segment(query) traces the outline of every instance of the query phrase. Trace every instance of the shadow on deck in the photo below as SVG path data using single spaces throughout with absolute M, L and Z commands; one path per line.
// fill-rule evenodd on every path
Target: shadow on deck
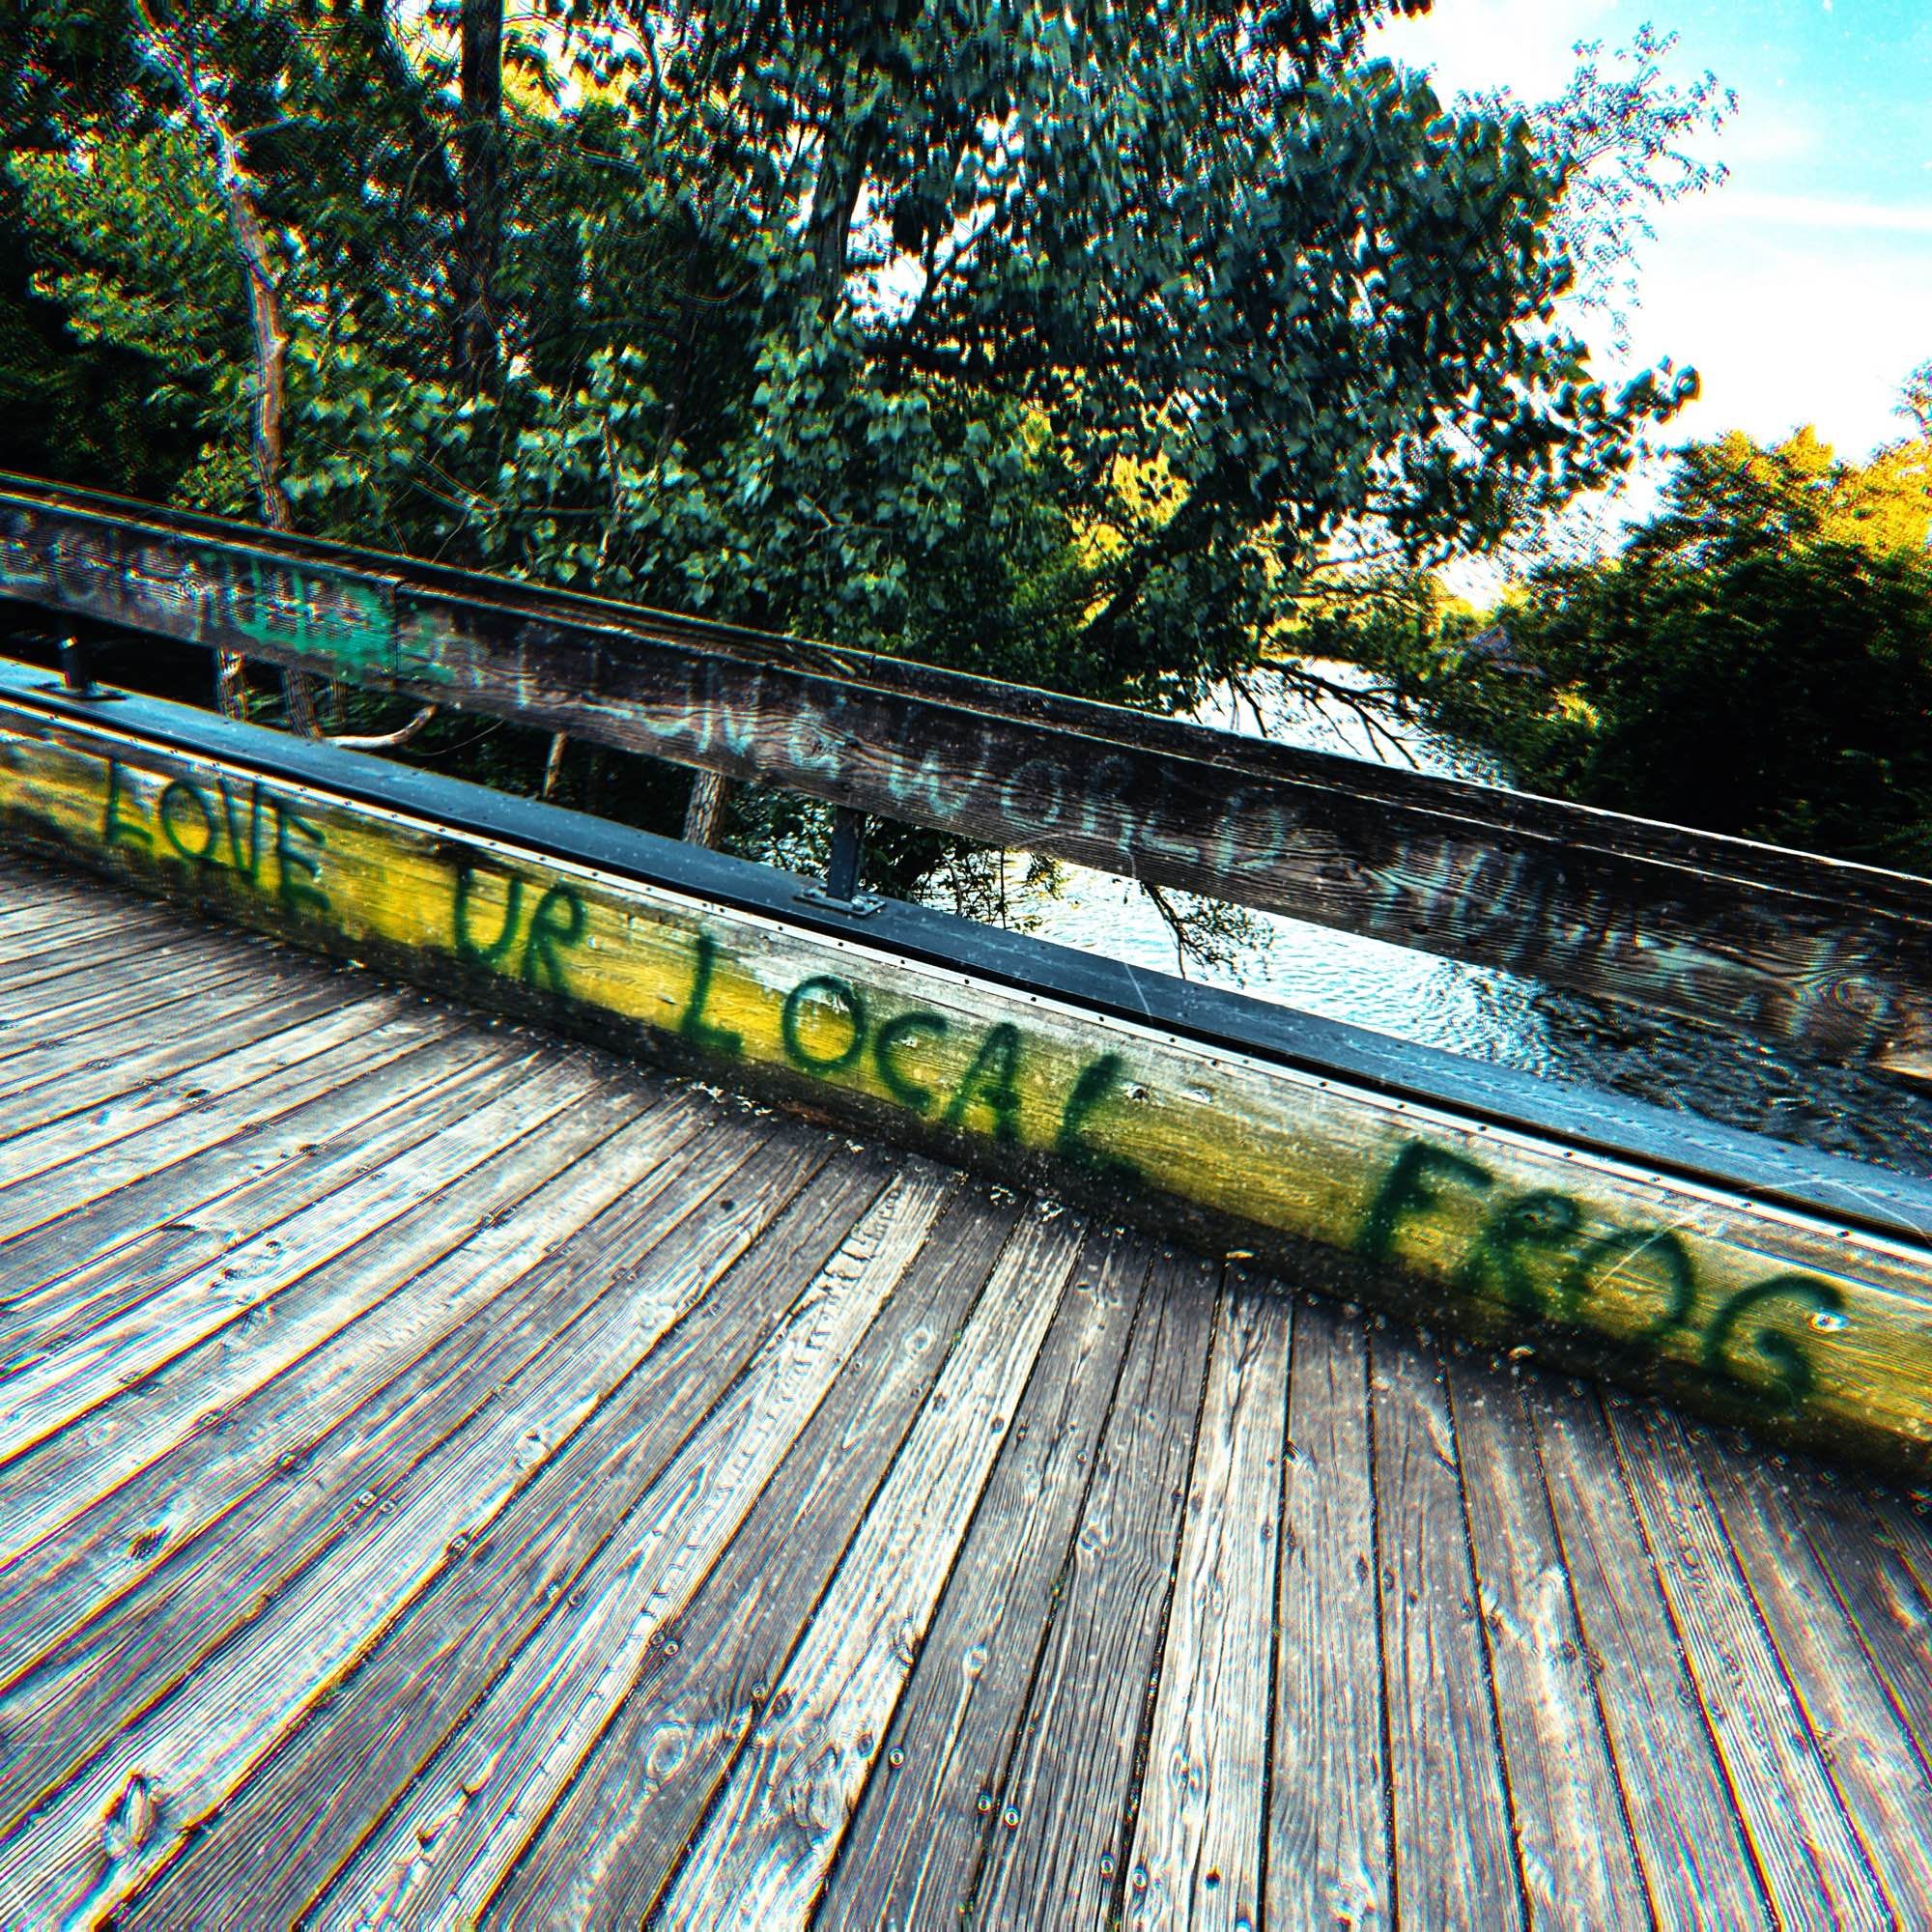
M 6 858 L 0 878 L 0 1923 L 541 1923 L 841 1925 L 1359 1924 L 1932 1923 L 1932 1533 L 1894 1493 L 1726 1441 L 1676 1415 L 1506 1365 L 911 1159 Z

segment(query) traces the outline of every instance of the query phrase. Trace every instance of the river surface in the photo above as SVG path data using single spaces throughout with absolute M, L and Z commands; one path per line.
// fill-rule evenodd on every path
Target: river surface
M 1932 1094 L 1876 1074 L 1812 1065 L 1698 1024 L 1610 1006 L 1503 970 L 1470 965 L 1265 913 L 1243 912 L 1210 955 L 1179 961 L 1174 934 L 1150 897 L 1132 882 L 1074 866 L 1063 867 L 1057 893 L 1026 889 L 1024 855 L 1009 860 L 1009 914 L 1045 938 L 1265 998 L 1320 1015 L 1549 1078 L 1612 1090 L 1800 1144 L 1837 1151 L 1921 1175 L 1932 1175 Z M 1509 783 L 1508 770 L 1487 753 L 1414 718 L 1366 721 L 1344 699 L 1290 686 L 1278 671 L 1263 670 L 1250 679 L 1247 696 L 1217 692 L 1196 715 L 1197 721 L 1298 746 L 1491 783 Z M 1335 687 L 1361 692 L 1370 682 L 1356 667 L 1320 662 L 1308 668 Z

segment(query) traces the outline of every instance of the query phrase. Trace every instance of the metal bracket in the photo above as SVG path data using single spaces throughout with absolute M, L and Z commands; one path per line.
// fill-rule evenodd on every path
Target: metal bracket
M 63 683 L 60 694 L 70 698 L 85 702 L 104 701 L 118 695 L 104 690 L 96 684 L 92 670 L 92 652 L 89 644 L 78 637 L 71 635 L 61 639 L 58 648 Z
M 822 884 L 803 891 L 798 896 L 803 901 L 833 909 L 854 918 L 867 918 L 878 910 L 884 901 L 876 895 L 858 891 L 858 877 L 864 850 L 866 814 L 851 807 L 838 807 L 835 812 L 831 849 Z
M 811 886 L 796 895 L 797 901 L 838 912 L 852 919 L 867 919 L 878 912 L 887 902 L 881 896 L 867 893 L 857 893 L 846 898 L 838 897 L 821 886 Z

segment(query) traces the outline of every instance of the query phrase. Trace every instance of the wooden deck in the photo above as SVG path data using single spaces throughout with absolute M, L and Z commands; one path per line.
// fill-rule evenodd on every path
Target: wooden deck
M 914 1926 L 1932 1924 L 1932 1526 L 1908 1499 L 1719 1438 L 1662 1410 L 1534 1376 L 908 1159 L 6 858 L 0 885 L 0 1925 L 555 1924 Z

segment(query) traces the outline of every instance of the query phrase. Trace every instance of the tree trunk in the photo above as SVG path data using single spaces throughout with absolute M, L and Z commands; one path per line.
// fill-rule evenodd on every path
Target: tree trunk
M 247 297 L 254 365 L 250 416 L 250 454 L 263 521 L 272 529 L 292 530 L 293 519 L 281 478 L 283 466 L 282 421 L 289 336 L 270 250 L 236 138 L 205 90 L 189 25 L 179 43 L 162 30 L 146 0 L 133 0 L 133 13 L 150 60 L 171 77 L 213 163 L 216 188 L 225 209 Z M 241 657 L 232 653 L 218 653 L 215 699 L 225 716 L 245 716 L 245 689 Z M 312 680 L 299 670 L 282 673 L 290 722 L 304 735 L 317 735 Z
M 497 378 L 499 351 L 495 298 L 501 236 L 501 162 L 502 0 L 462 0 L 460 76 L 461 94 L 460 158 L 463 207 L 458 254 L 458 311 L 455 321 L 454 361 L 459 378 L 472 395 L 490 387 Z

